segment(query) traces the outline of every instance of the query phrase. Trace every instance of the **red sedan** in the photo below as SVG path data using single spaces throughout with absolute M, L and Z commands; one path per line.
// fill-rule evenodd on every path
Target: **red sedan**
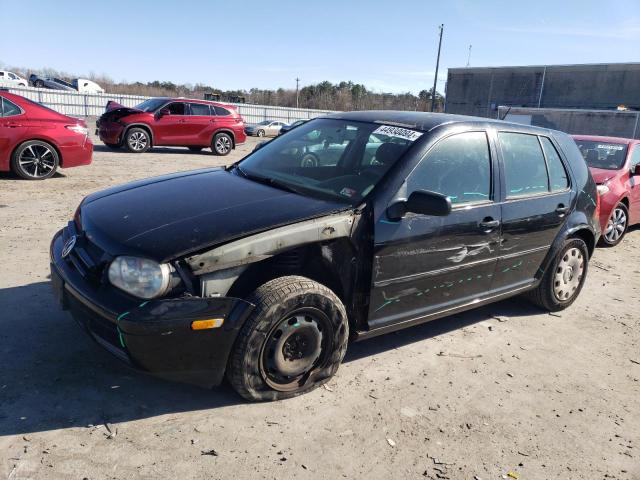
M 12 171 L 20 177 L 31 180 L 41 180 L 53 176 L 59 167 L 65 168 L 91 164 L 93 145 L 89 138 L 86 123 L 82 120 L 66 116 L 18 95 L 0 90 L 0 171 Z
M 209 146 L 215 155 L 226 155 L 238 145 L 246 142 L 245 126 L 242 116 L 231 106 L 202 100 L 162 97 L 149 99 L 132 108 L 110 101 L 107 105 L 106 111 L 97 122 L 97 133 L 102 141 L 110 148 L 119 148 L 123 146 L 132 153 L 141 153 L 153 146 L 183 146 L 197 152 Z
M 615 246 L 621 241 L 629 226 L 640 222 L 640 140 L 611 137 L 589 136 L 574 135 L 574 139 L 582 153 L 598 186 L 598 192 L 601 200 L 600 221 L 603 234 L 600 241 L 606 246 Z

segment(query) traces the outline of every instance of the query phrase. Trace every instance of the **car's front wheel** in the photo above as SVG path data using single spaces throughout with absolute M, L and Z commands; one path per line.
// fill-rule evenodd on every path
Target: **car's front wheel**
M 603 246 L 612 247 L 618 245 L 622 240 L 627 230 L 628 224 L 628 208 L 621 202 L 616 205 L 611 214 L 601 238 L 601 243 Z
M 565 309 L 573 303 L 582 289 L 586 278 L 588 267 L 588 248 L 584 241 L 578 238 L 570 238 L 565 241 L 562 247 L 543 276 L 537 288 L 527 293 L 531 301 L 542 308 L 552 312 Z
M 264 137 L 265 135 L 265 131 L 263 129 L 259 129 L 257 132 L 257 136 L 260 137 Z
M 32 140 L 23 143 L 14 151 L 11 161 L 11 167 L 12 171 L 23 179 L 34 180 L 42 180 L 52 177 L 55 173 L 59 164 L 59 157 L 55 148 L 48 143 L 38 140 Z
M 293 397 L 309 391 L 321 385 L 334 375 L 346 352 L 349 330 L 345 308 L 339 298 L 327 287 L 307 278 L 298 276 L 287 276 L 274 279 L 260 286 L 247 300 L 256 306 L 239 333 L 228 363 L 227 378 L 235 390 L 246 399 L 255 401 L 276 400 Z
M 222 132 L 215 135 L 212 142 L 212 149 L 213 153 L 220 156 L 224 156 L 229 154 L 233 147 L 233 141 L 230 135 Z
M 148 132 L 142 128 L 135 128 L 135 127 L 128 130 L 126 135 L 125 142 L 126 147 L 130 152 L 135 153 L 142 153 L 146 151 L 150 148 L 150 138 Z

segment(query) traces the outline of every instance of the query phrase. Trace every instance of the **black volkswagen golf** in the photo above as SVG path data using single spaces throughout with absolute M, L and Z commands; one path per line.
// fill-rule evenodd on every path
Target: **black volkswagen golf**
M 562 132 L 478 118 L 427 113 L 374 111 L 337 114 L 315 119 L 266 144 L 235 165 L 161 176 L 116 187 L 87 196 L 68 225 L 54 236 L 51 246 L 52 284 L 57 297 L 96 342 L 133 367 L 167 378 L 212 387 L 226 378 L 242 397 L 252 400 L 275 400 L 297 395 L 319 386 L 336 372 L 350 340 L 358 340 L 440 318 L 521 293 L 550 312 L 566 308 L 575 300 L 585 282 L 589 258 L 599 236 L 597 189 L 573 140 Z M 309 152 L 319 160 L 308 162 Z

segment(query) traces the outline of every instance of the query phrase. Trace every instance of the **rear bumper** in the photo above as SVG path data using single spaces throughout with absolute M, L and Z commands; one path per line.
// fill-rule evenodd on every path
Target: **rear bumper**
M 187 297 L 141 301 L 127 295 L 102 281 L 88 278 L 75 267 L 73 255 L 62 258 L 62 248 L 67 239 L 75 233 L 71 224 L 66 228 L 58 232 L 52 240 L 50 253 L 52 286 L 62 308 L 70 310 L 73 317 L 99 345 L 132 367 L 165 379 L 193 384 L 208 388 L 219 384 L 223 379 L 229 354 L 239 330 L 254 306 L 244 300 L 226 297 L 205 298 L 199 297 Z M 192 321 L 222 317 L 224 321 L 220 328 L 195 331 L 191 329 Z M 81 238 L 75 248 L 83 249 Z
M 88 165 L 92 162 L 93 144 L 87 135 L 82 142 L 76 143 L 70 143 L 60 144 L 59 147 L 62 158 L 62 168 L 76 167 L 77 166 Z

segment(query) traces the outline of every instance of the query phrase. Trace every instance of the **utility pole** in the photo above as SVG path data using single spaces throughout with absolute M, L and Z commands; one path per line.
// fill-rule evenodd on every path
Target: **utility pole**
M 296 78 L 296 108 L 299 108 L 299 82 L 300 80 L 297 76 Z
M 436 95 L 436 89 L 438 74 L 439 65 L 441 48 L 442 38 L 443 34 L 444 24 L 439 25 L 440 32 L 439 37 L 439 42 L 436 67 L 435 73 L 434 84 L 432 92 L 431 112 L 433 112 L 435 107 Z
M 470 65 L 470 59 L 472 47 L 472 45 L 469 45 L 468 53 L 468 57 L 466 65 L 466 67 L 467 69 Z

